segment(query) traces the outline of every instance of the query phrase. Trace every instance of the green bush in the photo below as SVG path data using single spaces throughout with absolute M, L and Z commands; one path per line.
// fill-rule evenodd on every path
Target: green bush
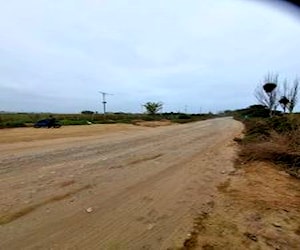
M 22 121 L 10 121 L 8 122 L 3 122 L 0 124 L 0 128 L 7 128 L 22 127 L 26 127 L 26 122 Z
M 187 114 L 180 114 L 178 117 L 178 119 L 191 119 L 191 116 Z

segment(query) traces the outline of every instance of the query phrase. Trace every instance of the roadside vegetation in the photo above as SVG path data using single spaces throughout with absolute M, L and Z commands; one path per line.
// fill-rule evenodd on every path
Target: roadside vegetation
M 297 102 L 298 86 L 299 84 L 297 79 L 290 88 L 286 80 L 281 85 L 278 81 L 278 76 L 272 76 L 268 75 L 265 79 L 265 83 L 259 86 L 254 93 L 257 99 L 260 104 L 251 106 L 245 109 L 237 110 L 232 113 L 236 119 L 244 123 L 245 129 L 243 138 L 238 138 L 234 139 L 242 146 L 239 154 L 241 163 L 245 163 L 251 161 L 265 161 L 274 163 L 278 166 L 283 168 L 291 175 L 300 178 L 300 113 L 292 113 Z M 282 111 L 277 110 L 277 107 L 281 107 Z
M 99 114 L 89 111 L 84 111 L 78 114 L 51 114 L 60 124 L 64 126 L 69 125 L 76 125 L 99 124 L 109 124 L 120 123 L 135 124 L 141 121 L 155 121 L 168 120 L 175 123 L 184 123 L 198 121 L 207 119 L 212 118 L 218 116 L 211 113 L 205 114 L 195 114 L 173 113 L 174 112 L 166 113 L 154 113 L 140 114 L 124 113 L 120 112 L 116 113 Z M 0 113 L 0 128 L 28 127 L 32 127 L 34 123 L 42 119 L 48 118 L 50 114 L 48 113 Z

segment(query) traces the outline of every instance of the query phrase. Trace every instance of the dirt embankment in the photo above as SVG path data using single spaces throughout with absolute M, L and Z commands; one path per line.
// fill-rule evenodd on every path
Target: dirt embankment
M 284 171 L 273 165 L 260 162 L 254 162 L 243 166 L 230 174 L 227 180 L 218 186 L 219 193 L 216 197 L 213 202 L 207 204 L 209 208 L 194 219 L 194 227 L 181 249 L 212 249 L 216 250 L 231 249 L 299 249 L 300 243 L 300 193 L 299 180 L 290 176 Z

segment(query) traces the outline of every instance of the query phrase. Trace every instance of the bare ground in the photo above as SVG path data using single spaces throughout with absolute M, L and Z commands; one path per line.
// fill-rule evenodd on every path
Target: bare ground
M 283 249 L 287 250 L 300 248 L 300 191 L 299 180 L 290 176 L 276 166 L 267 163 L 259 162 L 254 162 L 243 166 L 239 169 L 230 173 L 227 180 L 218 186 L 219 192 L 214 201 L 210 203 L 206 211 L 202 211 L 194 220 L 194 227 L 184 244 L 184 249 L 212 249 L 216 250 L 227 249 L 233 250 L 246 249 Z
M 240 123 L 229 118 L 223 118 L 188 124 L 157 127 L 149 127 L 126 125 L 101 125 L 65 127 L 58 129 L 20 129 L 0 130 L 0 249 L 248 249 L 294 249 L 299 243 L 299 201 L 300 193 L 298 182 L 277 169 L 263 165 L 248 166 L 238 170 L 233 167 L 237 148 L 232 139 L 241 134 L 242 127 Z

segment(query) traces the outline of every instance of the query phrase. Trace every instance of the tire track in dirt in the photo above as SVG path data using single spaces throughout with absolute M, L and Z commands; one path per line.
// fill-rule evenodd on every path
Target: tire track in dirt
M 0 225 L 4 225 L 9 223 L 17 219 L 30 213 L 39 208 L 52 202 L 59 201 L 60 201 L 69 197 L 81 191 L 92 187 L 89 185 L 87 185 L 80 188 L 61 195 L 58 195 L 46 200 L 39 203 L 37 203 L 13 212 L 9 214 L 4 215 L 0 217 Z

